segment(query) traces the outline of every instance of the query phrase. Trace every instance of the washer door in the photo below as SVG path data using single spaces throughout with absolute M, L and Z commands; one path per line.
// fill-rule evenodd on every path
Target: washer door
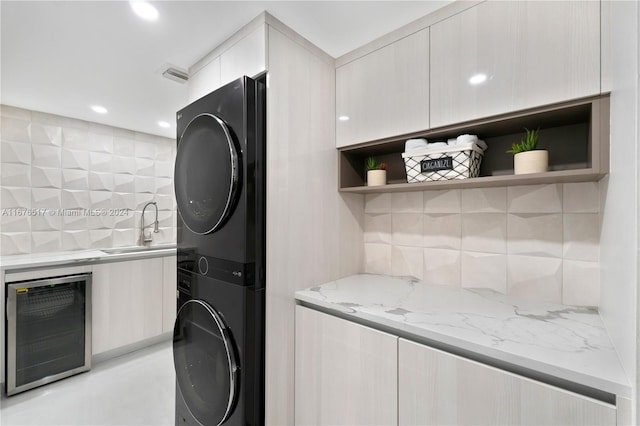
M 206 234 L 220 229 L 234 208 L 239 190 L 240 160 L 228 126 L 218 116 L 207 113 L 196 116 L 187 126 L 178 142 L 174 178 L 175 192 L 178 209 L 186 226 L 193 232 L 199 234 Z
M 201 425 L 220 425 L 230 416 L 235 400 L 239 377 L 235 351 L 229 331 L 219 314 L 207 303 L 201 300 L 193 299 L 182 305 L 178 313 L 174 329 L 173 345 L 174 365 L 177 383 L 189 411 Z

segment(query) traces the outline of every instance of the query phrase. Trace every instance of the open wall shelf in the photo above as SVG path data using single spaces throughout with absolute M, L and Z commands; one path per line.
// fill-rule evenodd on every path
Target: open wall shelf
M 363 193 L 373 192 L 420 191 L 434 189 L 444 189 L 596 181 L 605 176 L 609 170 L 609 95 L 595 97 L 540 107 L 384 139 L 339 149 L 339 191 Z M 479 178 L 416 183 L 407 183 L 404 162 L 401 155 L 404 151 L 404 144 L 407 139 L 420 137 L 427 138 L 430 142 L 445 141 L 465 133 L 477 135 L 487 143 L 488 147 L 484 154 Z M 525 129 L 540 129 L 539 148 L 549 150 L 549 171 L 545 173 L 521 175 L 513 175 L 513 155 L 506 153 L 513 142 L 519 142 Z M 387 185 L 366 187 L 365 161 L 368 156 L 375 156 L 378 160 L 387 164 Z

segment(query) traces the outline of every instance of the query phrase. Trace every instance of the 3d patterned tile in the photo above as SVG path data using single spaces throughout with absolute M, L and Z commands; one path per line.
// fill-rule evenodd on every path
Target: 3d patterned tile
M 50 167 L 54 168 L 55 167 L 60 168 L 62 163 L 61 162 L 61 149 L 60 147 L 45 145 L 38 145 L 34 144 L 31 145 L 32 153 L 32 162 L 31 162 L 33 166 Z
M 174 172 L 174 162 L 168 161 L 155 161 L 155 176 L 165 178 L 173 178 Z
M 509 255 L 507 268 L 508 284 L 508 294 L 514 296 L 534 300 L 556 303 L 562 303 L 562 260 L 553 258 L 527 256 Z
M 173 194 L 173 179 L 165 178 L 154 178 L 154 179 L 156 183 L 156 191 L 158 194 L 171 195 Z
M 83 190 L 62 190 L 62 207 L 65 209 L 87 209 L 91 208 L 91 205 L 89 195 L 89 191 Z
M 62 187 L 62 174 L 60 168 L 53 168 L 37 166 L 31 166 L 31 178 L 32 186 L 36 188 L 58 188 L 58 189 Z
M 50 145 L 60 147 L 62 146 L 62 130 L 60 126 L 56 126 L 48 125 L 37 123 L 30 123 L 30 137 L 31 143 L 38 144 Z
M 89 240 L 89 232 L 85 230 L 80 230 L 76 231 L 62 231 L 62 250 L 78 250 L 87 249 L 90 247 Z
M 135 193 L 149 193 L 153 194 L 156 193 L 156 183 L 155 178 L 151 177 L 137 176 L 135 178 Z
M 47 113 L 32 111 L 30 115 L 32 124 L 40 124 L 48 126 L 62 127 L 64 121 L 63 117 Z
M 121 174 L 114 174 L 114 191 L 124 193 L 131 193 L 135 192 L 135 176 L 131 175 Z
M 460 190 L 439 190 L 437 191 L 426 191 L 423 193 L 424 205 L 424 213 L 461 213 L 461 194 Z
M 86 170 L 64 169 L 62 171 L 62 188 L 66 189 L 85 190 L 89 187 L 88 181 L 89 174 Z
M 149 142 L 137 140 L 135 142 L 135 158 L 144 158 L 154 160 L 156 155 L 156 150 L 155 146 L 153 142 Z
M 387 244 L 371 243 L 365 243 L 364 247 L 365 257 L 365 272 L 367 273 L 391 275 L 391 246 Z
M 157 202 L 157 206 L 159 210 L 167 210 L 176 211 L 177 207 L 176 206 L 176 201 L 174 196 L 164 195 L 155 195 L 155 201 Z M 143 194 L 146 195 L 152 195 L 150 194 Z M 142 209 L 142 207 L 139 208 Z
M 474 251 L 492 253 L 506 253 L 507 223 L 506 214 L 500 213 L 467 213 L 462 215 L 462 249 L 468 251 Z
M 61 189 L 39 188 L 33 188 L 31 191 L 31 207 L 34 208 L 52 209 L 53 210 L 62 208 L 61 201 Z
M 561 213 L 563 204 L 562 188 L 562 184 L 551 184 L 547 185 L 517 186 L 507 187 L 507 201 L 508 211 L 512 213 Z
M 62 153 L 62 167 L 66 169 L 89 170 L 89 153 L 86 151 L 75 150 L 63 148 Z
M 134 175 L 136 174 L 136 159 L 132 157 L 122 156 L 113 156 L 113 160 L 112 169 L 113 173 L 127 174 Z
M 423 241 L 423 213 L 392 213 L 392 242 L 394 245 L 398 245 L 418 247 L 422 247 Z
M 3 140 L 1 143 L 1 151 L 2 165 L 10 163 L 17 164 L 22 164 L 31 165 L 31 146 L 25 143 L 7 142 Z
M 89 167 L 90 171 L 99 172 L 112 173 L 112 167 L 111 167 L 113 156 L 110 154 L 101 153 L 97 152 L 89 152 Z
M 112 205 L 114 209 L 126 209 L 135 210 L 137 207 L 136 195 L 132 193 L 125 193 L 113 192 Z
M 142 158 L 135 158 L 136 168 L 136 174 L 139 176 L 155 176 L 155 170 L 154 161 L 150 159 Z
M 10 209 L 31 208 L 31 190 L 27 188 L 4 187 L 3 185 L 0 192 L 0 208 L 5 209 Z
M 161 208 L 161 200 L 162 200 L 160 196 L 154 196 L 154 194 L 148 193 L 135 193 L 136 201 L 136 206 L 134 210 L 141 212 L 146 204 L 152 201 L 156 201 L 157 203 L 158 210 L 170 210 L 170 208 Z M 166 195 L 162 197 L 167 197 Z M 166 201 L 163 202 L 166 203 Z
M 163 228 L 173 227 L 177 226 L 177 213 L 173 211 L 159 211 L 158 217 L 159 222 L 159 226 Z
M 116 136 L 114 139 L 114 154 L 119 156 L 123 156 L 134 157 L 135 155 L 135 140 L 133 140 L 133 135 L 131 138 L 125 137 L 120 137 Z
M 563 221 L 562 214 L 507 214 L 507 252 L 510 254 L 518 254 L 538 256 L 562 257 L 563 249 L 563 243 L 562 239 L 563 229 Z
M 365 213 L 391 213 L 391 193 L 383 193 L 381 194 L 366 194 L 365 199 Z
M 102 134 L 96 133 L 92 123 L 90 128 L 89 137 L 89 150 L 93 152 L 113 154 L 114 150 L 114 136 L 107 134 Z M 103 126 L 99 128 L 107 127 Z
M 590 213 L 577 213 L 573 214 L 563 214 L 564 240 L 564 258 L 572 260 L 592 261 L 595 262 L 599 261 L 599 242 L 600 228 L 599 215 Z
M 113 247 L 124 247 L 131 246 L 139 244 L 137 240 L 138 235 L 135 229 L 115 229 L 113 232 Z
M 405 192 L 403 193 L 391 193 L 391 211 L 394 213 L 423 213 L 423 192 Z
M 85 231 L 88 229 L 88 225 L 87 216 L 85 216 L 83 211 L 77 211 L 81 215 L 70 215 L 75 213 L 73 210 L 66 210 L 67 215 L 62 217 L 62 224 L 63 230 L 80 230 Z
M 115 132 L 114 131 L 115 128 L 110 126 L 98 123 L 93 122 L 89 122 L 89 132 L 91 136 L 108 136 L 113 137 Z
M 0 105 L 0 117 L 6 117 L 18 119 L 26 121 L 30 121 L 33 113 L 29 110 L 12 106 L 6 105 Z
M 176 242 L 176 228 L 160 228 L 158 233 L 153 233 L 153 240 L 152 244 L 167 244 Z
M 31 169 L 29 165 L 21 164 L 2 164 L 1 169 L 1 179 L 0 183 L 2 186 L 13 187 L 22 187 L 27 188 L 31 186 Z
M 563 213 L 598 213 L 600 209 L 599 206 L 599 188 L 597 182 L 585 182 L 581 183 L 571 183 L 563 184 Z
M 114 225 L 114 229 L 127 229 L 131 228 L 132 229 L 136 227 L 135 216 L 135 212 L 132 210 L 127 212 L 123 215 L 115 215 L 113 218 Z M 166 225 L 169 226 L 171 225 Z
M 57 214 L 53 214 L 50 210 L 41 214 L 37 215 L 31 218 L 31 231 L 51 231 L 58 230 L 58 231 L 62 229 L 62 216 Z
M 507 200 L 507 192 L 506 187 L 498 187 L 496 188 L 487 188 L 463 189 L 461 193 L 461 208 L 463 213 L 474 212 L 480 212 L 487 213 L 492 212 L 497 213 L 506 212 Z
M 91 248 L 107 248 L 113 246 L 113 236 L 112 238 L 113 231 L 105 229 L 101 229 L 97 230 L 89 230 L 89 243 Z
M 391 243 L 391 214 L 365 214 L 364 223 L 364 242 L 379 243 Z
M 462 231 L 461 218 L 461 214 L 426 214 L 423 219 L 424 234 L 423 245 L 425 247 L 452 249 L 460 249 L 461 245 L 461 235 Z
M 9 212 L 5 212 L 5 214 L 0 215 L 0 232 L 4 233 L 25 232 L 29 232 L 31 228 L 31 217 L 22 215 L 20 216 L 15 215 L 11 215 Z
M 87 217 L 87 225 L 89 230 L 112 230 L 115 228 L 114 225 L 115 219 L 113 216 L 105 215 L 91 215 Z
M 107 191 L 89 191 L 89 200 L 91 209 L 112 209 L 112 193 Z
M 461 273 L 461 286 L 464 288 L 488 288 L 501 293 L 507 294 L 507 255 L 475 252 L 462 252 Z
M 423 252 L 424 254 L 424 272 L 423 281 L 428 284 L 453 286 L 454 287 L 460 287 L 461 283 L 461 252 L 457 250 L 452 250 L 432 248 L 425 248 Z
M 48 252 L 52 252 L 59 251 L 61 246 L 61 231 L 48 231 L 46 232 L 31 232 L 31 251 L 34 253 Z
M 90 127 L 90 122 L 73 118 L 65 117 L 63 115 L 62 119 L 63 133 L 64 138 L 64 130 L 65 128 L 85 131 L 87 134 Z
M 600 303 L 600 270 L 599 263 L 595 262 L 585 262 L 581 261 L 563 260 L 563 286 L 562 303 L 568 305 L 597 307 Z
M 166 161 L 175 162 L 175 155 L 171 153 L 173 153 L 173 149 L 176 145 L 175 140 L 171 139 L 158 137 L 155 142 L 156 150 L 156 155 L 155 159 L 159 161 Z
M 419 247 L 410 247 L 392 246 L 391 259 L 391 276 L 410 277 L 420 280 L 423 278 L 423 249 Z
M 65 127 L 62 129 L 63 147 L 67 149 L 80 150 L 90 150 L 89 142 L 88 125 L 86 129 L 82 129 L 71 127 L 67 127 L 67 123 L 65 120 Z
M 22 254 L 31 253 L 31 232 L 27 232 L 3 233 L 1 234 L 1 242 L 0 247 L 3 256 L 8 255 Z
M 89 184 L 89 189 L 93 191 L 113 191 L 115 187 L 114 179 L 114 175 L 111 173 L 89 172 L 88 180 Z
M 3 117 L 0 126 L 3 141 L 12 142 L 17 142 L 26 143 L 30 142 L 29 129 L 30 121 L 8 117 Z

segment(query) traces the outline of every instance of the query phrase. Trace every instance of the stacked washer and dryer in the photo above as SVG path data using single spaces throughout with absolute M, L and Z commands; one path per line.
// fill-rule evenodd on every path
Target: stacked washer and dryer
M 265 127 L 265 85 L 263 76 L 257 79 L 243 77 L 228 84 L 194 102 L 177 113 L 177 150 L 174 181 L 178 212 L 177 246 L 178 312 L 174 329 L 173 348 L 176 377 L 176 425 L 264 425 L 265 224 L 266 220 Z

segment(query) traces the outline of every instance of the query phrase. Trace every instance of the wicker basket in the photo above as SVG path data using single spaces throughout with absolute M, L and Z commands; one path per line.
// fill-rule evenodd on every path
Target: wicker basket
M 416 151 L 401 154 L 404 160 L 407 177 L 407 182 L 411 183 L 418 182 L 447 180 L 473 178 L 479 176 L 481 163 L 484 150 L 476 144 L 472 143 L 457 145 L 435 150 L 431 149 Z

